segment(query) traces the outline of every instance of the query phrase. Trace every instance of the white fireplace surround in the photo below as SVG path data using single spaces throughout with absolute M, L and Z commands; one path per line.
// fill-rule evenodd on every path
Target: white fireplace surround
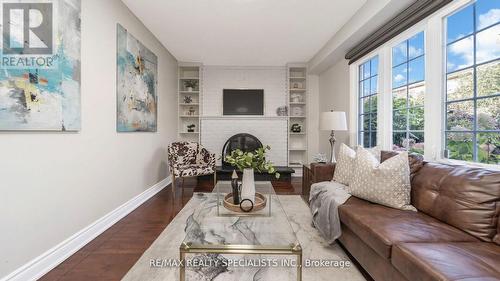
M 276 109 L 281 106 L 287 105 L 287 66 L 264 66 L 260 67 L 250 66 L 203 66 L 202 99 L 202 107 L 200 119 L 200 140 L 202 145 L 219 156 L 226 141 L 234 135 L 241 133 L 247 133 L 257 137 L 264 145 L 268 145 L 272 148 L 268 153 L 267 159 L 271 161 L 278 166 L 288 166 L 288 118 L 277 116 Z M 264 89 L 264 116 L 222 116 L 222 95 L 223 89 L 243 89 Z M 221 160 L 217 159 L 217 164 L 221 165 Z
M 271 148 L 267 155 L 267 159 L 271 161 L 277 166 L 287 166 L 288 160 L 288 152 L 287 135 L 288 121 L 286 117 L 201 117 L 201 142 L 206 149 L 217 154 L 218 159 L 221 155 L 223 146 L 230 137 L 239 133 L 247 133 L 256 137 L 261 141 L 263 145 L 269 145 Z M 221 160 L 217 159 L 217 166 L 221 164 Z

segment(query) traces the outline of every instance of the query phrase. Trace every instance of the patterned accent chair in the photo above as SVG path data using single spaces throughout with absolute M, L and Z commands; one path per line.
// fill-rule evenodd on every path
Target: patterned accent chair
M 216 161 L 215 154 L 209 152 L 201 145 L 196 142 L 173 142 L 168 147 L 168 156 L 170 171 L 172 175 L 172 185 L 174 188 L 176 178 L 182 178 L 182 190 L 183 192 L 184 178 L 187 177 L 193 177 L 214 174 L 214 186 L 216 182 Z

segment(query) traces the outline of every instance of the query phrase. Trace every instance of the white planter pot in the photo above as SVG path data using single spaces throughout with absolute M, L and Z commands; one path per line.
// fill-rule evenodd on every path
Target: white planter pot
M 190 92 L 194 91 L 193 90 L 193 88 L 191 87 L 187 87 L 187 91 Z
M 251 168 L 245 168 L 243 171 L 242 183 L 241 192 L 241 197 L 240 195 L 241 200 L 245 199 L 249 199 L 253 202 L 255 202 L 255 187 L 254 174 L 254 170 Z

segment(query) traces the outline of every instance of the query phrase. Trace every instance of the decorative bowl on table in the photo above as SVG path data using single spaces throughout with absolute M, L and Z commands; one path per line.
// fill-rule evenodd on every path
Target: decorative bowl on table
M 267 197 L 264 195 L 256 191 L 255 196 L 255 202 L 253 202 L 253 208 L 252 208 L 248 211 L 245 210 L 240 207 L 240 204 L 234 204 L 233 198 L 233 194 L 229 193 L 224 196 L 223 205 L 228 210 L 240 213 L 244 213 L 255 212 L 259 211 L 265 208 L 267 203 Z M 244 204 L 244 201 L 242 201 L 242 204 Z

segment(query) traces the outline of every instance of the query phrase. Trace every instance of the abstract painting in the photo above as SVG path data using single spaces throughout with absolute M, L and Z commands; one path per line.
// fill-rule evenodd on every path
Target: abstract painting
M 135 38 L 124 28 L 118 24 L 117 27 L 117 132 L 156 132 L 157 124 L 157 56 Z
M 80 0 L 60 0 L 38 1 L 10 0 L 0 2 L 2 10 L 0 22 L 2 27 L 2 33 L 0 61 L 0 130 L 40 130 L 63 131 L 80 131 L 80 40 L 81 36 L 80 21 L 80 15 L 81 5 Z

